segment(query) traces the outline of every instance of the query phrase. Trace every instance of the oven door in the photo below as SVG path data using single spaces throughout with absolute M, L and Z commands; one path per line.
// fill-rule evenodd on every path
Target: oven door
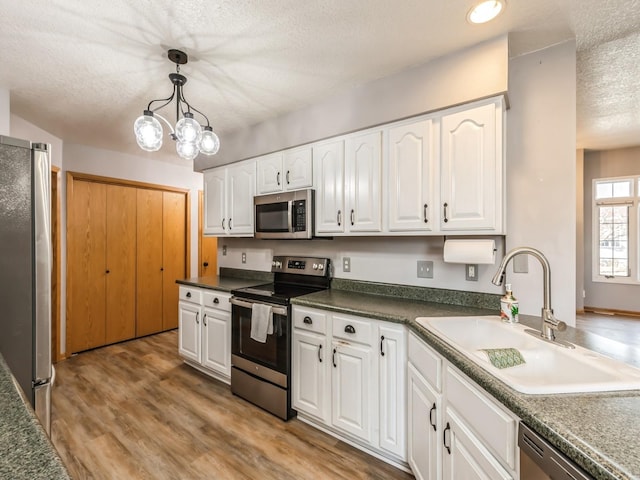
M 288 310 L 285 306 L 271 304 L 274 324 L 274 333 L 267 336 L 267 341 L 263 343 L 253 340 L 251 334 L 252 304 L 257 303 L 265 303 L 232 296 L 232 364 L 236 367 L 275 383 L 282 383 L 279 381 L 275 382 L 270 371 L 274 371 L 288 377 L 289 363 L 289 340 L 290 330 Z

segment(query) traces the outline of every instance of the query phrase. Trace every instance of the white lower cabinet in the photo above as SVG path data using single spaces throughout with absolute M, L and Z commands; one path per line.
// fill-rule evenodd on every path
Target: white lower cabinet
M 409 336 L 408 426 L 409 435 L 408 460 L 417 479 L 519 479 L 519 454 L 517 444 L 517 431 L 519 419 L 482 390 L 415 335 L 411 332 Z
M 293 405 L 301 419 L 324 428 L 341 438 L 385 458 L 396 465 L 406 465 L 406 412 L 405 401 L 406 335 L 404 326 L 356 316 L 339 314 L 317 309 L 293 306 L 293 358 L 292 371 Z
M 185 362 L 201 371 L 226 383 L 230 382 L 231 358 L 231 306 L 229 302 L 231 295 L 227 293 L 201 288 L 180 286 L 179 317 L 179 355 L 184 358 Z

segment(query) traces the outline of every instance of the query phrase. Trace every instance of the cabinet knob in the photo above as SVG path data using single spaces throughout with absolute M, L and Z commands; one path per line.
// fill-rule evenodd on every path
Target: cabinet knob
M 345 332 L 351 334 L 355 334 L 356 332 L 355 328 L 351 325 L 346 325 L 344 329 Z
M 308 325 L 312 325 L 313 321 L 312 320 L 309 316 L 305 316 L 303 320 L 304 323 Z
M 160 271 L 164 271 L 164 268 L 162 267 L 161 266 Z
M 110 272 L 110 270 L 106 270 L 106 272 L 104 273 L 109 274 Z
M 206 267 L 210 266 L 209 265 L 209 263 L 207 262 L 203 262 L 203 266 Z

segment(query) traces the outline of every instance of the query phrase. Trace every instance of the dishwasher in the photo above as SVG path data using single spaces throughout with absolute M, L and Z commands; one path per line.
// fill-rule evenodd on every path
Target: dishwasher
M 546 479 L 559 480 L 593 480 L 593 477 L 589 475 L 548 442 L 523 423 L 521 421 L 519 425 L 518 443 L 520 450 L 520 476 L 521 480 L 542 480 Z

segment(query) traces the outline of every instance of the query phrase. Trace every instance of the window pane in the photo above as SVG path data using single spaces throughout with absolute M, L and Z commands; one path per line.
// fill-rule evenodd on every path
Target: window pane
M 629 277 L 629 237 L 628 222 L 629 206 L 625 205 L 614 205 L 598 207 L 599 229 L 599 274 L 608 277 L 618 276 Z
M 631 194 L 631 180 L 626 180 L 624 181 L 614 182 L 613 187 L 613 197 L 629 197 Z
M 596 182 L 596 199 L 607 198 L 611 198 L 613 193 L 613 188 L 611 182 Z
M 596 199 L 617 198 L 630 197 L 632 193 L 633 179 L 626 179 L 624 180 L 596 182 Z

